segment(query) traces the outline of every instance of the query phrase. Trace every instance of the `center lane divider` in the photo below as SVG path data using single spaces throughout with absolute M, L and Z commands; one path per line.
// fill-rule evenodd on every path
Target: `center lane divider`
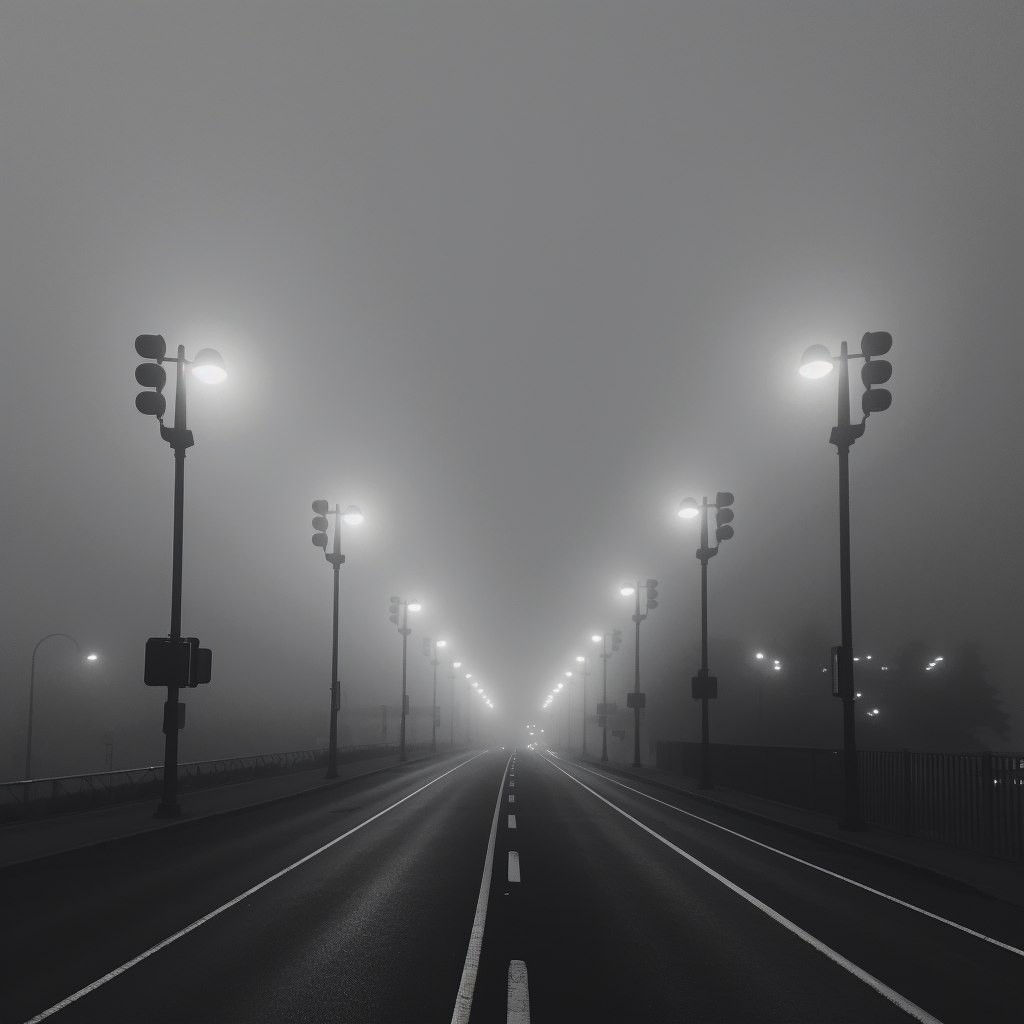
M 462 762 L 379 812 L 259 883 L 202 917 L 193 922 L 97 980 L 29 1019 L 25 1024 L 37 1024 L 124 973 L 128 970 L 201 926 L 293 870 L 317 856 L 425 790 L 448 775 L 489 751 L 485 750 Z
M 870 974 L 716 871 L 671 842 L 559 766 L 550 758 L 545 758 L 551 766 L 641 829 L 754 906 L 776 922 L 866 984 L 909 1015 L 924 1024 L 942 1024 L 938 1019 Z

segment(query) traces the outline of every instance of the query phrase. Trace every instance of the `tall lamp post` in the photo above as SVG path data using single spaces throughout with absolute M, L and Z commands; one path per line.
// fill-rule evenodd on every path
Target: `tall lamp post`
M 181 638 L 181 621 L 184 484 L 184 463 L 186 450 L 194 444 L 194 438 L 186 423 L 186 387 L 185 366 L 190 364 L 193 375 L 205 383 L 221 383 L 227 376 L 222 357 L 214 349 L 202 349 L 192 361 L 186 360 L 184 345 L 178 345 L 176 357 L 167 357 L 164 337 L 157 335 L 137 336 L 135 347 L 139 356 L 150 361 L 136 367 L 136 381 L 148 390 L 137 394 L 136 405 L 139 412 L 156 417 L 160 424 L 160 435 L 174 451 L 174 480 L 172 584 L 170 630 L 167 638 L 152 638 L 147 642 L 145 677 L 146 685 L 167 686 L 167 700 L 164 707 L 163 724 L 165 747 L 162 798 L 154 815 L 161 818 L 176 818 L 181 814 L 177 799 L 178 732 L 184 725 L 184 705 L 178 702 L 180 687 L 209 682 L 213 656 L 208 649 L 199 650 L 197 638 Z M 173 426 L 168 429 L 162 420 L 167 406 L 162 390 L 167 382 L 163 362 L 173 362 L 177 366 Z
M 583 666 L 581 671 L 582 681 L 582 697 L 583 703 L 582 726 L 583 731 L 582 748 L 583 755 L 587 754 L 586 737 L 586 682 L 589 671 L 589 664 L 587 656 L 576 656 L 576 662 Z
M 832 670 L 833 694 L 843 700 L 844 762 L 844 815 L 839 828 L 856 832 L 863 828 L 860 816 L 858 768 L 856 754 L 850 552 L 849 449 L 864 432 L 868 415 L 888 409 L 893 401 L 889 390 L 877 386 L 888 382 L 892 373 L 891 363 L 879 357 L 888 353 L 892 345 L 892 336 L 886 332 L 868 332 L 863 335 L 860 353 L 849 353 L 846 340 L 841 343 L 839 356 L 834 358 L 824 345 L 813 345 L 803 353 L 799 369 L 800 374 L 812 380 L 825 376 L 838 364 L 838 423 L 831 431 L 830 442 L 837 447 L 839 463 L 839 517 L 840 549 L 841 645 L 832 649 Z M 861 374 L 866 389 L 861 402 L 863 416 L 860 423 L 851 423 L 849 383 L 849 359 L 865 359 Z
M 620 588 L 620 593 L 624 596 L 635 595 L 635 612 L 632 618 L 635 624 L 635 684 L 633 693 L 627 693 L 627 707 L 634 708 L 634 768 L 642 768 L 640 749 L 640 712 L 645 706 L 645 694 L 640 692 L 640 623 L 646 618 L 649 611 L 657 607 L 658 580 L 648 579 L 644 585 L 637 581 L 635 586 L 627 584 Z M 640 606 L 640 590 L 646 590 L 646 603 L 645 612 L 641 615 Z
M 428 663 L 432 666 L 433 672 L 432 724 L 431 753 L 436 752 L 436 729 L 440 725 L 439 716 L 439 708 L 437 704 L 437 669 L 439 665 L 438 649 L 447 646 L 446 640 L 432 640 L 428 637 L 423 637 L 423 653 L 428 659 Z
M 402 688 L 401 692 L 399 758 L 403 763 L 406 759 L 406 717 L 408 713 L 407 678 L 407 639 L 411 632 L 407 624 L 409 611 L 419 611 L 421 607 L 420 603 L 416 601 L 403 600 L 394 595 L 390 599 L 390 621 L 398 626 L 398 630 L 402 637 Z
M 713 789 L 711 773 L 708 705 L 708 700 L 717 698 L 717 678 L 709 676 L 708 661 L 707 615 L 707 567 L 709 559 L 717 554 L 721 542 L 734 537 L 734 529 L 730 524 L 735 517 L 731 507 L 735 498 L 730 492 L 718 492 L 715 503 L 708 503 L 706 496 L 699 507 L 693 498 L 686 498 L 680 505 L 678 514 L 683 518 L 692 518 L 699 513 L 701 517 L 701 546 L 695 554 L 701 562 L 701 624 L 702 664 L 697 676 L 692 678 L 692 697 L 702 701 L 702 748 L 700 789 Z M 713 549 L 709 546 L 707 516 L 708 508 L 716 508 L 716 545 Z
M 592 636 L 592 641 L 603 644 L 600 656 L 603 662 L 602 677 L 603 688 L 602 692 L 603 700 L 598 710 L 599 720 L 602 730 L 602 762 L 608 762 L 607 747 L 607 725 L 608 713 L 607 690 L 607 679 L 608 661 L 621 645 L 621 630 L 614 629 L 609 633 Z
M 312 509 L 316 515 L 312 522 L 315 532 L 312 536 L 312 543 L 324 551 L 325 558 L 333 567 L 333 618 L 332 667 L 331 671 L 328 769 L 325 778 L 334 779 L 338 778 L 337 765 L 337 725 L 338 713 L 341 707 L 341 689 L 338 677 L 339 593 L 339 568 L 345 561 L 345 555 L 340 553 L 339 521 L 344 521 L 347 525 L 356 526 L 362 523 L 364 517 L 358 507 L 350 504 L 343 513 L 338 504 L 332 511 L 324 498 L 312 502 Z M 329 526 L 328 515 L 334 515 L 333 551 L 327 552 L 328 541 L 327 532 Z
M 454 750 L 454 685 L 456 669 L 460 668 L 463 663 L 454 661 L 451 664 L 451 691 L 450 695 L 451 699 L 450 716 L 450 745 Z
M 571 685 L 569 681 L 573 678 L 573 673 L 567 670 L 565 673 L 567 679 L 566 688 L 565 714 L 566 722 L 566 736 L 567 750 L 571 753 L 572 749 L 571 740 Z
M 37 651 L 44 641 L 56 637 L 62 637 L 70 640 L 76 646 L 76 651 L 81 651 L 77 641 L 70 635 L 58 632 L 49 634 L 40 639 L 33 649 L 31 661 L 28 719 L 25 771 L 25 780 L 32 780 L 32 746 L 34 702 L 34 676 Z M 90 662 L 95 662 L 99 656 L 95 654 L 89 654 L 85 659 Z

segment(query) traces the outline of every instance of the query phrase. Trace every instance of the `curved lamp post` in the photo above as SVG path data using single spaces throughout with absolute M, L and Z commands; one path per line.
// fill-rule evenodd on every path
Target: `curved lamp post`
M 32 762 L 32 746 L 34 699 L 34 675 L 37 651 L 44 641 L 54 637 L 63 637 L 70 640 L 76 646 L 76 651 L 81 651 L 76 639 L 67 634 L 57 632 L 46 635 L 38 641 L 33 649 L 31 663 L 28 720 L 25 771 L 25 780 L 31 780 Z M 92 662 L 97 661 L 97 655 L 89 654 L 85 660 Z
M 863 829 L 860 818 L 858 768 L 856 757 L 850 554 L 849 449 L 865 431 L 866 420 L 871 413 L 884 411 L 890 407 L 893 397 L 888 390 L 876 386 L 889 382 L 893 366 L 886 360 L 878 358 L 888 353 L 892 345 L 892 336 L 886 332 L 868 332 L 863 335 L 860 353 L 849 353 L 846 340 L 841 343 L 839 356 L 834 358 L 824 345 L 814 344 L 804 352 L 799 365 L 799 374 L 810 379 L 823 378 L 838 364 L 838 422 L 831 432 L 829 441 L 837 447 L 839 463 L 840 575 L 842 645 L 832 648 L 833 694 L 843 700 L 844 748 L 844 815 L 839 828 L 854 831 Z M 849 359 L 865 359 L 861 377 L 866 389 L 862 396 L 862 419 L 859 424 L 851 423 L 849 383 Z

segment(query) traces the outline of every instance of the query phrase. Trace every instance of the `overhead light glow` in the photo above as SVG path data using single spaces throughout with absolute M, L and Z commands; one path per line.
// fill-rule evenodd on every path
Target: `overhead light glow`
M 408 605 L 408 609 L 415 612 L 421 610 L 421 604 L 418 602 L 410 602 Z
M 800 374 L 809 379 L 818 379 L 830 373 L 833 368 L 833 360 L 827 348 L 823 345 L 818 344 L 810 347 L 805 351 L 801 359 L 799 370 Z
M 214 349 L 208 348 L 200 351 L 193 362 L 192 369 L 192 374 L 205 383 L 214 384 L 222 382 L 227 376 L 222 357 Z
M 86 660 L 91 661 L 96 661 L 98 658 L 98 654 L 92 653 L 86 656 Z
M 346 524 L 352 526 L 356 526 L 362 523 L 365 518 L 358 507 L 354 505 L 349 505 L 343 513 L 341 517 Z
M 583 663 L 586 659 L 582 656 L 577 656 L 575 660 L 579 663 Z
M 688 497 L 681 502 L 678 511 L 678 515 L 682 518 L 687 519 L 692 518 L 698 514 L 699 508 L 696 502 L 692 497 Z
M 591 639 L 595 642 L 600 642 L 603 638 L 599 635 L 593 635 Z
M 629 596 L 635 594 L 635 588 L 627 585 L 620 588 L 620 594 L 624 596 Z
M 755 655 L 758 660 L 765 658 L 764 654 L 759 652 Z
M 443 640 L 439 640 L 435 643 L 437 647 L 445 647 L 447 646 L 447 642 Z

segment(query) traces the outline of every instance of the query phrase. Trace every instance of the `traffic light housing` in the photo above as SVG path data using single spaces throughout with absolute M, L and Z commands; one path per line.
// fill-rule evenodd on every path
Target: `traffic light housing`
M 166 344 L 161 335 L 139 335 L 135 343 L 136 351 L 142 358 L 157 361 L 139 364 L 135 373 L 137 383 L 144 388 L 154 389 L 141 392 L 136 397 L 136 407 L 140 413 L 162 418 L 166 410 L 166 400 L 161 392 L 166 383 L 166 371 L 159 362 L 166 355 Z
M 658 580 L 648 579 L 646 582 L 646 609 L 655 609 L 658 605 L 657 599 L 658 593 Z
M 892 405 L 892 396 L 890 391 L 878 386 L 888 382 L 892 374 L 892 365 L 888 360 L 876 358 L 889 352 L 892 346 L 892 336 L 887 332 L 868 332 L 863 336 L 861 346 L 865 361 L 861 371 L 862 381 L 866 389 L 862 396 L 862 410 L 865 418 L 871 414 L 887 410 Z
M 622 632 L 618 629 L 613 629 L 612 634 L 612 653 L 616 652 L 621 645 L 622 637 Z
M 716 544 L 734 538 L 734 529 L 730 524 L 734 519 L 734 512 L 730 507 L 735 499 L 733 494 L 728 492 L 718 492 L 716 499 Z
M 312 537 L 312 544 L 326 551 L 328 543 L 327 531 L 329 527 L 329 522 L 326 517 L 328 509 L 328 501 L 320 499 L 312 502 L 312 509 L 316 515 L 312 521 L 312 525 L 315 532 Z
M 400 625 L 399 615 L 400 607 L 400 599 L 393 595 L 390 599 L 390 613 L 389 617 L 391 622 L 396 625 Z

